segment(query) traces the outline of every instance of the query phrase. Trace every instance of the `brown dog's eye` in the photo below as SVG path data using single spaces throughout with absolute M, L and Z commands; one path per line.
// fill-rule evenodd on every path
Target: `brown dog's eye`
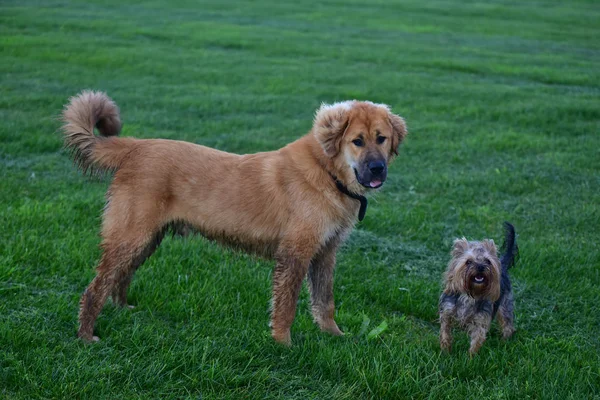
M 362 147 L 363 145 L 364 144 L 362 139 L 357 138 L 352 141 L 352 143 L 358 147 Z
M 378 136 L 376 140 L 377 144 L 381 144 L 385 142 L 386 138 L 387 137 L 382 136 Z

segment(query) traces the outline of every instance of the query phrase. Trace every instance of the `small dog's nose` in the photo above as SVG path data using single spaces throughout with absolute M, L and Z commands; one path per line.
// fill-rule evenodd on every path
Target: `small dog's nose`
M 375 175 L 379 175 L 384 171 L 385 167 L 385 163 L 382 161 L 372 161 L 368 163 L 368 167 L 372 174 Z

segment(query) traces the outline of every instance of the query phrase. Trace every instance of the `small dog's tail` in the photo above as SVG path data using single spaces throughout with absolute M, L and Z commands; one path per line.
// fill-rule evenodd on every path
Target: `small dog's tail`
M 515 262 L 518 255 L 518 246 L 516 240 L 516 234 L 514 226 L 508 222 L 504 222 L 503 226 L 505 231 L 505 240 L 502 249 L 501 264 L 503 269 L 507 270 L 513 266 Z
M 70 150 L 77 165 L 85 172 L 91 170 L 116 170 L 130 150 L 135 140 L 128 138 L 116 138 L 121 129 L 121 124 L 118 107 L 104 92 L 84 91 L 78 95 L 70 98 L 70 102 L 65 107 L 62 114 L 64 141 L 65 147 Z M 100 136 L 94 135 L 94 127 L 98 130 Z

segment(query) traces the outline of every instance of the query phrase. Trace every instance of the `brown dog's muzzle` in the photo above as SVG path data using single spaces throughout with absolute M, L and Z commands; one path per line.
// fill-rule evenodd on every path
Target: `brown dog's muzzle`
M 387 178 L 387 164 L 385 160 L 367 160 L 357 169 L 354 170 L 357 180 L 362 186 L 373 189 L 381 187 Z

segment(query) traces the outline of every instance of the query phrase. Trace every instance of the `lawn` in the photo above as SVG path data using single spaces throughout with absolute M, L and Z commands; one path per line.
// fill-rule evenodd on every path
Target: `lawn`
M 202 2 L 190 1 L 3 1 L 0 11 L 0 398 L 16 398 L 428 398 L 577 399 L 600 398 L 600 8 L 596 1 L 545 2 L 389 1 Z M 310 319 L 308 292 L 302 292 L 289 350 L 271 341 L 268 325 L 272 263 L 222 248 L 201 238 L 167 239 L 137 273 L 129 292 L 135 310 L 117 309 L 109 302 L 97 322 L 98 345 L 85 345 L 76 339 L 78 299 L 92 278 L 99 255 L 99 225 L 109 179 L 87 178 L 77 171 L 62 145 L 57 117 L 68 98 L 86 87 L 105 91 L 121 106 L 124 136 L 177 139 L 242 153 L 276 149 L 308 132 L 320 103 L 360 98 L 388 104 L 406 119 L 410 132 L 382 190 L 371 198 L 368 213 L 339 252 L 335 279 L 336 319 L 346 336 L 339 338 L 322 334 Z M 469 359 L 467 335 L 458 331 L 452 354 L 439 352 L 437 302 L 452 240 L 457 237 L 500 239 L 504 220 L 512 221 L 519 234 L 520 258 L 512 273 L 516 305 L 516 336 L 503 343 L 495 324 L 479 355 Z

